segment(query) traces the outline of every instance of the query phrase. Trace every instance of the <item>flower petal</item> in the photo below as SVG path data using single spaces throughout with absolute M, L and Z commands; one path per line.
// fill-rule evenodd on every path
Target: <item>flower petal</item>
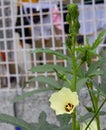
M 76 92 L 73 92 L 68 88 L 63 87 L 60 91 L 53 93 L 49 100 L 51 104 L 51 108 L 55 110 L 56 114 L 56 115 L 68 113 L 69 114 L 71 114 L 76 106 L 80 105 L 79 104 L 78 96 Z

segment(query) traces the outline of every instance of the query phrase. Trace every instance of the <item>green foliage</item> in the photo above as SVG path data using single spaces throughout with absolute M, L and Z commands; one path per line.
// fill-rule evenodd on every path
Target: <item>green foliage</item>
M 91 108 L 93 107 L 84 106 L 88 112 L 93 112 L 95 111 Z
M 95 87 L 97 91 L 95 93 L 99 95 L 101 95 L 105 97 L 106 97 L 106 74 L 105 76 L 106 72 L 106 51 L 103 51 L 102 54 L 102 63 L 100 65 L 100 71 L 101 69 L 103 74 L 101 76 L 101 83 L 98 83 L 98 84 L 94 82 Z
M 21 119 L 19 119 L 15 117 L 8 115 L 4 114 L 0 114 L 0 122 L 3 122 L 11 124 L 15 126 L 21 127 L 22 129 L 29 130 L 35 130 L 35 126 L 34 128 L 30 123 L 28 123 Z
M 45 112 L 41 112 L 39 118 L 38 123 L 33 123 L 34 127 L 36 127 L 36 129 L 34 130 L 54 130 L 58 128 L 59 127 L 53 124 L 49 124 L 46 120 L 47 117 Z
M 66 47 L 70 49 L 71 49 L 72 45 L 72 39 L 69 35 L 66 39 Z
M 67 21 L 68 21 L 70 26 L 69 29 L 69 33 L 71 34 L 75 34 L 79 32 L 80 24 L 78 18 L 79 15 L 78 6 L 74 4 L 69 4 L 67 7 L 69 12 L 68 13 L 66 17 Z
M 101 83 L 99 89 L 101 93 L 103 93 L 104 96 L 106 96 L 106 51 L 104 51 L 102 55 L 103 57 L 103 61 L 101 66 L 102 72 L 103 70 L 103 75 L 101 77 Z
M 16 102 L 19 102 L 21 100 L 26 99 L 24 98 L 29 97 L 33 95 L 38 93 L 45 92 L 53 90 L 54 89 L 47 87 L 49 88 L 42 88 L 34 90 L 27 92 L 23 93 L 22 95 L 18 96 L 14 99 L 13 100 L 14 104 Z
M 84 122 L 92 117 L 93 117 L 94 113 L 90 112 L 88 113 L 87 113 L 79 118 L 80 123 L 81 122 Z
M 101 59 L 93 63 L 91 63 L 89 67 L 87 72 L 86 73 L 87 78 L 88 77 L 92 77 L 97 76 L 103 74 L 103 71 L 99 69 L 101 64 L 102 64 L 103 60 L 104 59 Z
M 37 81 L 42 83 L 50 85 L 48 86 L 51 87 L 51 89 L 60 89 L 61 87 L 59 83 L 58 82 L 57 83 L 55 79 L 51 77 L 50 79 L 50 77 L 38 76 L 39 77 L 35 77 L 31 79 L 27 82 L 25 83 L 28 84 L 31 82 Z
M 91 63 L 92 62 L 92 58 L 95 56 L 99 56 L 96 52 L 98 46 L 99 46 L 103 39 L 103 37 L 106 32 L 106 30 L 102 30 L 104 31 L 100 31 L 102 32 L 99 34 L 97 38 L 92 45 L 89 43 L 88 39 L 86 39 L 86 43 L 85 46 L 79 46 L 77 49 L 78 52 L 80 52 L 82 64 L 84 62 L 87 62 L 88 67 Z
M 105 34 L 106 34 L 106 30 L 102 30 L 104 31 L 101 31 L 97 38 L 94 42 L 92 46 L 92 49 L 96 49 L 102 41 Z
M 49 49 L 49 48 L 44 49 L 40 48 L 38 48 L 34 50 L 33 49 L 32 53 L 48 53 L 53 55 L 57 55 L 56 56 L 62 59 L 71 60 L 71 58 L 70 58 L 66 55 L 63 54 L 63 53 Z
M 29 70 L 32 72 L 53 72 L 55 68 L 56 69 L 59 71 L 62 71 L 66 73 L 71 73 L 71 69 L 70 71 L 68 67 L 65 67 L 58 65 L 44 64 L 45 65 L 41 65 L 34 67 L 33 67 Z
M 88 79 L 89 78 L 83 78 L 78 80 L 76 85 L 77 91 L 78 92 L 83 88 L 86 83 Z
M 60 122 L 60 125 L 63 126 L 69 124 L 69 123 L 71 119 L 70 120 L 70 115 L 68 114 L 64 114 L 64 116 L 62 115 L 58 115 L 57 118 Z

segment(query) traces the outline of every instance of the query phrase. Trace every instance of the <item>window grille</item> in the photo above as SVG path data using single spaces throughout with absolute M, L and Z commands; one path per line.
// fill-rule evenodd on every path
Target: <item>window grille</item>
M 65 46 L 65 40 L 68 33 L 68 26 L 65 18 L 67 11 L 66 7 L 68 3 L 72 3 L 72 0 L 40 0 L 35 3 L 30 2 L 28 3 L 23 0 L 24 2 L 20 0 L 1 0 L 0 3 L 0 89 L 13 89 L 17 87 L 19 88 L 23 86 L 25 81 L 29 79 L 34 76 L 44 75 L 47 76 L 47 75 L 52 76 L 56 78 L 55 73 L 32 73 L 28 70 L 32 68 L 31 67 L 48 63 L 51 64 L 59 64 L 67 66 L 66 61 L 58 59 L 54 56 L 47 54 L 34 54 L 29 52 L 37 48 L 45 48 L 47 47 L 51 49 L 60 51 L 66 54 L 67 52 Z M 79 11 L 80 15 L 79 18 L 81 26 L 78 37 L 78 42 L 85 44 L 86 38 L 87 36 L 91 44 L 96 38 L 99 32 L 106 28 L 106 1 L 100 0 L 88 0 L 90 1 L 84 0 L 75 0 L 79 7 Z M 36 82 L 27 86 L 29 89 L 38 88 L 40 83 Z M 97 51 L 100 51 L 102 47 L 106 47 L 105 40 L 105 36 L 103 42 L 100 46 Z M 55 19 L 58 18 L 58 21 Z

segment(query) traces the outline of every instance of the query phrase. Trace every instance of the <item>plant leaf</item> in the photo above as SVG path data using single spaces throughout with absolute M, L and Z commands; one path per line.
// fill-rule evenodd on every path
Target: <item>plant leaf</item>
M 5 114 L 0 114 L 0 122 L 11 124 L 15 126 L 17 126 L 23 129 L 27 130 L 34 130 L 34 128 L 32 129 L 32 126 L 28 123 L 21 119 L 16 119 L 18 118 Z
M 92 108 L 93 107 L 89 107 L 84 105 L 84 106 L 88 112 L 94 112 Z
M 82 115 L 79 119 L 80 122 L 84 122 L 90 118 L 91 119 L 94 115 L 96 113 L 89 112 L 87 113 L 83 116 Z M 101 111 L 99 112 L 100 116 L 104 116 L 102 115 L 106 114 L 106 112 L 105 111 Z
M 43 111 L 42 111 L 39 116 L 39 122 L 43 122 L 46 121 L 47 116 L 45 112 Z
M 69 122 L 71 119 L 70 115 L 69 114 L 66 114 L 62 115 L 58 115 L 57 118 L 59 121 L 61 126 L 69 124 Z
M 83 78 L 78 80 L 76 85 L 77 91 L 78 93 L 80 91 L 85 84 L 88 79 L 89 78 Z
M 106 115 L 106 111 L 101 111 L 99 112 L 100 116 L 102 116 Z
M 50 124 L 46 120 L 47 117 L 45 112 L 41 112 L 39 117 L 39 122 L 38 123 L 33 124 L 35 128 L 36 127 L 36 129 L 35 130 L 70 130 L 71 127 L 71 124 L 68 123 L 70 121 L 68 120 L 68 122 L 66 121 L 67 119 L 65 119 L 65 123 L 63 122 L 63 120 L 62 120 L 63 124 L 62 125 L 60 125 L 60 127 L 57 126 L 53 124 Z M 63 118 L 64 116 L 61 116 Z M 59 118 L 60 119 L 60 117 Z M 65 124 L 63 125 L 63 124 Z M 69 116 L 69 115 L 68 115 Z M 66 116 L 65 116 L 66 117 Z M 67 123 L 66 123 L 67 122 Z M 68 123 L 68 124 L 67 123 Z
M 72 71 L 68 69 L 70 68 L 66 67 L 63 67 L 59 65 L 55 65 L 45 64 L 44 65 L 40 65 L 32 68 L 29 70 L 32 72 L 53 72 L 55 68 L 56 69 L 59 71 L 67 72 L 70 73 Z
M 96 62 L 92 63 L 91 64 L 89 67 L 88 72 L 87 70 L 86 76 L 89 76 L 87 77 L 96 75 L 98 74 L 101 74 L 103 72 L 99 70 L 98 69 L 102 63 L 103 61 L 102 57 L 101 59 Z
M 101 84 L 94 81 L 93 83 L 96 89 L 97 90 L 93 90 L 94 93 L 98 95 L 100 95 L 104 97 L 106 97 L 106 90 L 104 85 L 102 86 Z M 102 81 L 102 78 L 101 79 Z M 102 83 L 102 82 L 101 81 L 101 83 Z
M 70 129 L 71 128 L 71 124 L 68 124 L 61 127 L 61 126 L 59 128 L 54 128 L 53 130 L 72 130 Z M 52 130 L 52 129 L 51 130 Z
M 97 70 L 93 71 L 93 72 L 89 74 L 89 77 L 101 75 L 103 74 L 103 71 L 101 70 Z
M 26 84 L 36 81 L 41 82 L 47 84 L 53 88 L 58 89 L 62 88 L 61 87 L 55 79 L 51 77 L 37 76 L 39 77 L 35 77 L 26 82 Z
M 104 51 L 102 55 L 103 59 L 103 61 L 101 65 L 101 70 L 103 71 L 103 75 L 101 75 L 101 81 L 99 89 L 101 93 L 103 93 L 106 97 L 106 51 Z
M 44 92 L 49 91 L 54 89 L 47 87 L 49 88 L 44 88 L 33 90 L 29 92 L 26 92 L 19 96 L 18 96 L 14 99 L 13 100 L 14 104 L 16 102 L 18 102 L 25 99 L 27 97 L 29 97 L 33 95 L 41 92 Z
M 93 117 L 94 113 L 90 113 L 90 112 L 86 114 L 85 115 L 80 117 L 79 120 L 80 122 L 84 122 L 88 119 L 92 117 Z
M 103 38 L 103 37 L 106 33 L 106 30 L 102 30 L 104 31 L 101 31 L 97 38 L 94 42 L 92 46 L 93 49 L 97 48 L 100 43 L 102 42 Z
M 49 124 L 46 120 L 47 117 L 45 112 L 43 111 L 42 111 L 39 116 L 39 122 L 34 124 L 33 122 L 34 127 L 36 127 L 36 129 L 34 130 L 52 130 L 56 129 L 57 130 L 58 128 L 59 127 L 53 124 Z
M 42 53 L 40 52 L 44 53 L 48 53 L 54 55 L 55 55 L 60 58 L 68 60 L 70 59 L 71 60 L 71 58 L 70 58 L 66 55 L 63 54 L 63 53 L 53 50 L 52 50 L 48 48 L 45 49 L 39 48 L 36 49 L 31 52 L 34 53 Z

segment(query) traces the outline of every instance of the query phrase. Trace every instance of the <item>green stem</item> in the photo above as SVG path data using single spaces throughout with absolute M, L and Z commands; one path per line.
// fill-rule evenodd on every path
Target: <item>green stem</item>
M 98 130 L 101 130 L 100 122 L 99 115 L 97 113 L 96 120 Z
M 106 101 L 106 96 L 104 100 L 98 109 L 95 114 L 90 121 L 85 129 L 86 130 L 87 130 L 94 119 L 98 114 L 101 109 Z
M 71 49 L 72 53 L 71 51 L 72 60 L 73 74 L 73 81 L 71 87 L 72 87 L 72 91 L 76 91 L 76 87 L 77 77 L 76 65 L 77 67 L 76 62 L 76 54 L 74 53 L 76 53 L 75 49 L 76 35 L 72 35 L 72 51 Z M 72 130 L 76 130 L 76 109 L 75 109 L 72 116 Z
M 91 99 L 94 110 L 95 113 L 98 109 L 98 103 L 96 98 L 93 92 L 93 88 L 92 83 L 91 83 L 90 87 L 89 84 L 88 85 L 87 84 L 88 88 Z M 96 121 L 98 130 L 100 130 L 100 121 L 98 113 L 96 116 Z M 90 91 L 89 88 L 91 89 Z
M 71 86 L 71 84 L 70 79 L 69 81 L 66 77 L 65 81 Z
M 68 13 L 66 18 L 68 23 L 69 23 L 69 33 L 72 39 L 70 39 L 68 46 L 69 47 L 69 51 L 71 55 L 72 61 L 73 74 L 73 78 L 71 84 L 71 88 L 70 88 L 71 90 L 76 92 L 76 88 L 77 76 L 77 72 L 76 67 L 77 69 L 76 56 L 76 44 L 78 31 L 80 26 L 79 23 L 78 18 L 79 14 L 78 7 L 76 4 L 70 4 L 68 7 L 68 9 L 69 13 Z M 76 108 L 72 114 L 72 130 L 76 130 Z M 70 43 L 70 47 L 69 45 Z
M 76 108 L 72 114 L 72 130 L 76 130 Z
M 73 73 L 73 81 L 72 85 L 73 89 L 72 87 L 73 91 L 76 91 L 76 84 L 77 74 L 76 67 L 77 69 L 76 65 L 77 67 L 76 62 L 76 54 L 75 47 L 76 39 L 76 35 L 73 35 L 72 38 L 72 47 L 73 45 L 71 52 L 72 50 L 71 57 L 72 55 L 72 59 Z

